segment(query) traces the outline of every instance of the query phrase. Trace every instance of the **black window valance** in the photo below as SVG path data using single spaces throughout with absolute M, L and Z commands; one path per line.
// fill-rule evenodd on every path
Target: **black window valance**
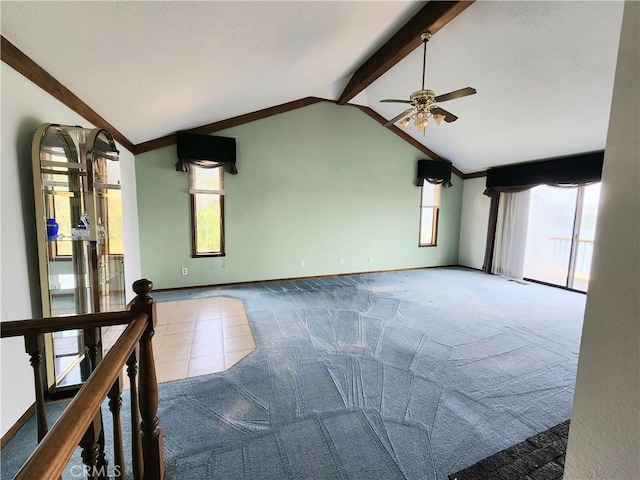
M 237 174 L 236 161 L 236 145 L 235 138 L 205 135 L 195 134 L 184 132 L 177 132 L 177 152 L 178 160 L 175 165 L 176 171 L 188 172 L 189 163 L 204 168 L 214 168 L 223 165 L 227 166 L 227 171 L 232 174 Z
M 417 161 L 417 185 L 420 187 L 425 179 L 428 183 L 437 184 L 441 184 L 445 187 L 452 187 L 451 178 L 452 164 L 448 162 L 428 159 L 423 159 Z
M 594 182 L 600 181 L 604 155 L 604 151 L 548 160 L 538 161 L 488 169 L 487 174 L 485 195 L 492 196 L 497 192 L 513 192 L 525 190 L 542 184 L 553 185 L 583 185 Z

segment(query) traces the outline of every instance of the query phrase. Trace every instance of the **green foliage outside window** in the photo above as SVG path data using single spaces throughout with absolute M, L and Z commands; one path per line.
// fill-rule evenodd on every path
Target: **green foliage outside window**
M 224 255 L 223 204 L 223 172 L 222 167 L 212 168 L 203 168 L 191 166 L 190 171 L 190 189 L 193 199 L 192 225 L 194 242 L 193 251 L 193 256 Z

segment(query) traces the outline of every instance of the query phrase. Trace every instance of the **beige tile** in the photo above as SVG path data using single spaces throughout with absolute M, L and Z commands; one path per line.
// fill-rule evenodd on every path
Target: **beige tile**
M 190 306 L 199 306 L 200 302 L 200 299 L 196 298 L 191 298 L 184 300 L 176 301 L 176 308 L 182 308 Z
M 223 354 L 198 358 L 190 360 L 187 373 L 188 377 L 220 372 L 225 370 L 225 360 Z
M 168 327 L 167 325 L 160 325 L 155 327 L 155 333 L 154 335 L 156 338 L 162 336 L 166 334 Z
M 157 350 L 161 344 L 163 339 L 164 339 L 165 335 L 160 334 L 156 331 L 152 339 L 153 346 L 155 350 L 153 351 L 157 351 Z
M 225 354 L 225 369 L 227 369 L 234 365 L 244 358 L 254 350 L 251 349 L 247 350 L 239 351 Z
M 214 297 L 206 300 L 214 301 L 216 305 L 220 306 L 231 305 L 238 305 L 238 304 L 242 305 L 242 303 L 240 300 L 227 297 Z
M 175 310 L 171 309 L 161 308 L 159 303 L 156 303 L 156 313 L 158 320 L 162 317 L 170 317 L 174 314 Z
M 213 321 L 221 319 L 221 315 L 220 311 L 199 311 L 197 315 L 197 320 L 198 322 L 202 321 L 211 320 Z
M 195 299 L 157 304 L 158 322 L 154 339 L 154 348 L 158 381 L 165 382 L 193 376 L 219 372 L 236 363 L 256 348 L 242 302 L 228 297 L 213 297 L 204 299 Z M 103 329 L 103 334 L 114 338 L 109 342 L 104 342 L 107 349 L 116 340 L 112 328 Z M 129 384 L 128 377 L 125 381 L 127 389 Z
M 194 323 L 197 319 L 197 313 L 193 312 L 192 313 L 188 313 L 178 314 L 174 315 L 174 316 L 171 321 L 171 324 L 175 324 Z
M 206 309 L 210 307 L 215 307 L 219 306 L 221 297 L 210 297 L 206 298 L 201 298 L 199 301 L 199 308 L 202 309 Z
M 179 361 L 161 362 L 156 364 L 156 370 L 157 380 L 159 383 L 186 378 L 188 364 L 188 360 L 181 360 Z
M 197 313 L 200 306 L 198 300 L 187 300 L 185 301 L 181 301 L 177 303 L 175 311 L 176 314 L 189 313 Z
M 191 344 L 193 339 L 193 332 L 185 332 L 187 333 L 168 334 L 162 337 L 161 341 L 159 342 L 159 346 L 163 348 L 169 346 L 185 344 Z
M 224 353 L 224 344 L 222 339 L 212 341 L 200 343 L 195 343 L 191 346 L 190 357 L 193 358 L 206 357 L 216 355 L 220 355 Z
M 217 301 L 217 299 L 203 299 L 198 308 L 198 313 L 209 313 L 207 312 L 216 313 L 220 313 L 220 302 Z
M 221 315 L 223 318 L 228 317 L 230 317 L 242 315 L 246 315 L 246 313 L 244 309 L 244 307 L 240 306 L 236 307 L 234 306 L 230 307 L 226 306 L 221 310 Z
M 207 319 L 197 320 L 195 330 L 198 331 L 205 330 L 218 329 L 222 329 L 222 319 L 219 318 L 215 319 Z
M 218 329 L 197 330 L 194 335 L 192 343 L 195 344 L 213 342 L 211 341 L 219 340 L 223 338 L 223 331 L 222 327 L 217 328 Z
M 170 314 L 174 312 L 175 312 L 176 306 L 178 302 L 156 302 L 156 310 L 158 314 Z
M 245 315 L 238 315 L 237 316 L 225 317 L 221 320 L 223 326 L 226 327 L 240 325 L 244 325 L 248 324 L 248 321 Z
M 165 334 L 170 335 L 180 333 L 195 332 L 196 322 L 189 322 L 187 323 L 177 323 L 168 325 Z
M 154 353 L 156 362 L 160 363 L 165 362 L 179 360 L 184 360 L 189 358 L 191 349 L 191 344 L 186 344 L 184 345 L 178 345 L 168 346 L 164 345 L 156 350 Z
M 249 325 L 236 325 L 227 327 L 223 326 L 224 338 L 230 338 L 234 337 L 247 335 L 251 335 L 251 330 Z
M 226 299 L 219 302 L 220 306 L 228 308 L 244 308 L 244 305 L 242 301 L 238 299 Z
M 252 335 L 244 335 L 246 336 L 241 336 L 229 338 L 224 339 L 224 350 L 225 354 L 243 350 L 254 349 L 255 345 Z
M 163 325 L 167 325 L 171 323 L 173 318 L 174 313 L 168 314 L 170 313 L 159 313 L 158 311 L 157 316 L 157 325 L 159 326 Z

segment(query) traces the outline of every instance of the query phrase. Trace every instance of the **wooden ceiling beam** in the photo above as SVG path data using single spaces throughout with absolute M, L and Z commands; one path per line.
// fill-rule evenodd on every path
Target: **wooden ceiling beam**
M 133 153 L 134 145 L 120 132 L 78 97 L 4 37 L 0 36 L 0 55 L 2 61 L 75 112 L 97 127 L 105 129 L 125 148 Z
M 114 139 L 134 154 L 139 154 L 176 143 L 176 135 L 172 134 L 135 145 L 114 127 L 73 93 L 21 51 L 3 36 L 0 36 L 1 44 L 1 60 L 15 70 L 97 127 L 105 129 L 111 133 Z M 334 101 L 316 97 L 307 97 L 282 104 L 194 128 L 186 131 L 192 133 L 207 134 L 258 120 L 320 102 L 336 103 Z M 395 125 L 390 125 L 388 129 L 434 160 L 448 161 L 426 147 Z M 371 108 L 351 104 L 384 126 L 386 120 Z M 465 178 L 464 174 L 452 166 L 452 171 L 460 177 Z
M 185 131 L 189 133 L 206 135 L 229 128 L 258 120 L 316 103 L 328 100 L 315 97 L 307 97 L 234 117 L 193 128 Z M 134 154 L 139 154 L 176 143 L 176 133 L 141 143 L 134 146 Z
M 360 67 L 355 72 L 338 100 L 338 104 L 343 105 L 348 102 L 415 49 L 421 44 L 420 35 L 425 32 L 434 34 L 442 28 L 473 3 L 472 1 L 430 1 Z
M 436 160 L 451 163 L 450 161 L 442 157 L 431 150 L 417 140 L 410 136 L 405 131 L 393 124 L 386 127 L 391 131 L 433 160 Z M 387 123 L 386 119 L 369 107 L 349 104 L 349 105 L 357 108 L 372 118 L 383 126 Z M 461 178 L 465 179 L 465 174 L 452 165 L 452 172 Z

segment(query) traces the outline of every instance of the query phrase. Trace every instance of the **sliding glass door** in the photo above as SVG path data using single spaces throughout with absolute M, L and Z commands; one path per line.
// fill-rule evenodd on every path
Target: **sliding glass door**
M 600 183 L 596 183 L 579 189 L 578 204 L 577 214 L 574 239 L 573 256 L 569 276 L 568 287 L 587 292 L 590 275 L 590 269 L 593 251 L 596 222 L 600 193 Z
M 532 189 L 525 254 L 524 275 L 527 278 L 587 292 L 600 188 L 600 182 L 588 186 L 573 188 L 539 186 Z

